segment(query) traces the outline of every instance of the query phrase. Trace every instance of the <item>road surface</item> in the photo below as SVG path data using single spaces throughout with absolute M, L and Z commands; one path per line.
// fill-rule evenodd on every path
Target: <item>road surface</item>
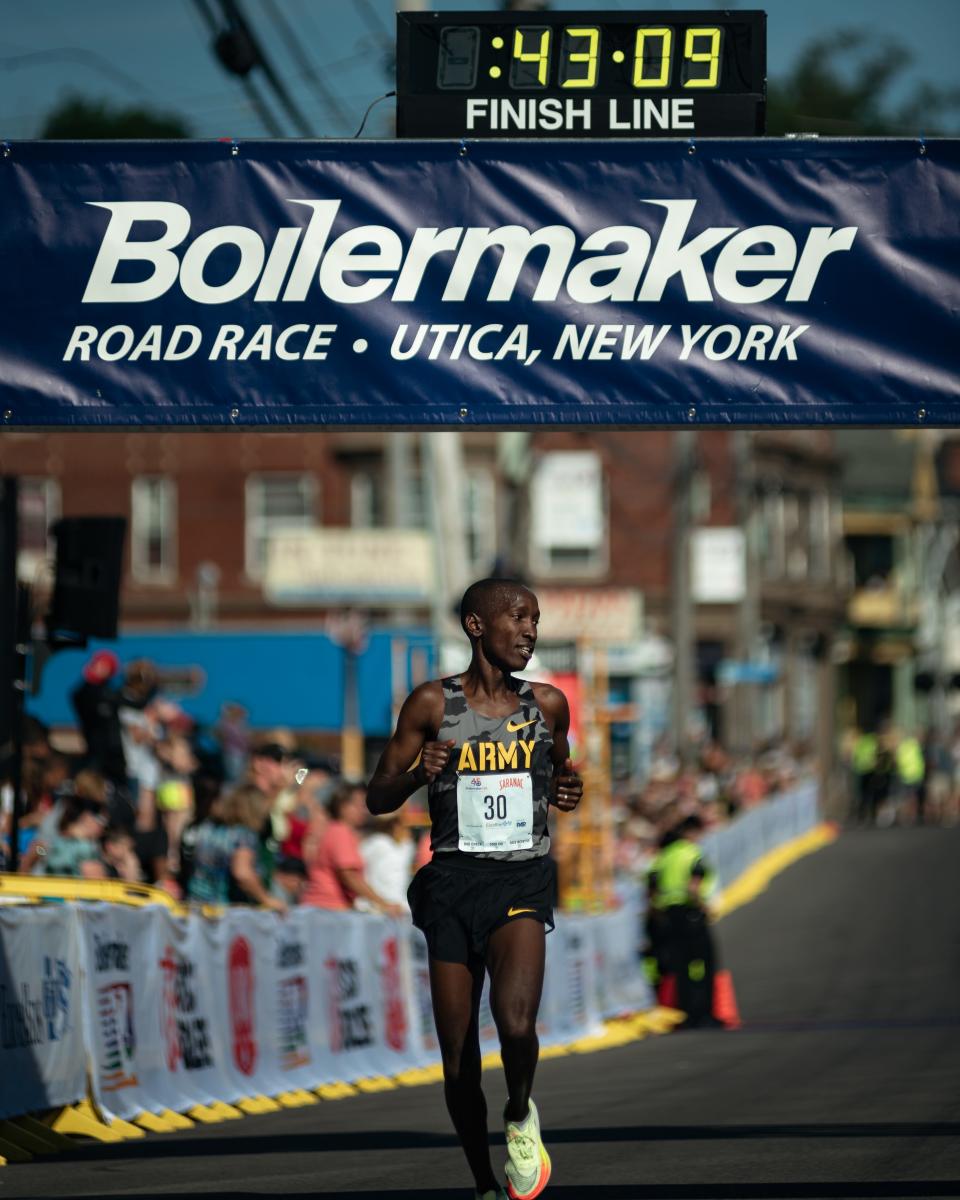
M 740 1032 L 680 1032 L 585 1056 L 572 1055 L 542 1063 L 535 1088 L 555 1169 L 545 1200 L 700 1200 L 700 1198 L 960 1196 L 960 829 L 894 829 L 850 833 L 789 869 L 762 896 L 718 925 L 723 958 L 733 970 L 744 1027 Z M 341 1200 L 449 1200 L 471 1197 L 470 1181 L 448 1124 L 439 1084 L 370 1095 L 111 1146 L 93 1145 L 40 1161 L 0 1168 L 0 1199 L 30 1197 L 291 1196 L 337 1197 Z M 487 1076 L 491 1115 L 499 1111 L 505 1095 L 498 1075 Z M 503 1137 L 492 1127 L 496 1163 Z

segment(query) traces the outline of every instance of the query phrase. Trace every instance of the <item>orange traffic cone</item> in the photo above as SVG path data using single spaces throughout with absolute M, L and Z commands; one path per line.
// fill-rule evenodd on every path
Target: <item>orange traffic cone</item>
M 657 999 L 658 1003 L 661 1007 L 672 1008 L 677 1008 L 677 983 L 675 975 L 670 974 L 662 977 L 657 986 Z
M 713 1016 L 729 1029 L 735 1029 L 741 1027 L 742 1023 L 739 1013 L 731 974 L 729 970 L 724 969 L 717 972 L 714 979 L 713 998 Z

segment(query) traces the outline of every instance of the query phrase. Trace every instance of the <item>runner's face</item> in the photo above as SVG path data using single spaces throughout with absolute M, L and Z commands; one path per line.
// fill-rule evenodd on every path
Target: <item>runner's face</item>
M 499 610 L 485 621 L 483 640 L 488 658 L 503 665 L 511 671 L 523 670 L 532 658 L 537 638 L 537 628 L 540 615 L 537 600 L 534 594 L 524 589 L 510 597 Z

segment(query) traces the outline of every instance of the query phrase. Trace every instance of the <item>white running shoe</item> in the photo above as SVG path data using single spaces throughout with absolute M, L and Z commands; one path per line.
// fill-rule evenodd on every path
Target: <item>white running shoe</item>
M 531 1098 L 527 1118 L 521 1123 L 505 1122 L 505 1129 L 508 1157 L 505 1169 L 507 1178 L 507 1190 L 510 1200 L 531 1200 L 540 1195 L 547 1185 L 551 1172 L 550 1158 L 541 1140 L 538 1113 L 535 1105 Z

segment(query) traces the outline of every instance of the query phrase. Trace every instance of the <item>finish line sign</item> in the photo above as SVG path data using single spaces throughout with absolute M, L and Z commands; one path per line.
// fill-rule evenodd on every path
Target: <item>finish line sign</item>
M 11 143 L 0 165 L 2 276 L 0 280 L 0 404 L 5 429 L 44 426 L 414 426 L 954 424 L 960 422 L 960 141 L 745 141 L 535 142 Z

